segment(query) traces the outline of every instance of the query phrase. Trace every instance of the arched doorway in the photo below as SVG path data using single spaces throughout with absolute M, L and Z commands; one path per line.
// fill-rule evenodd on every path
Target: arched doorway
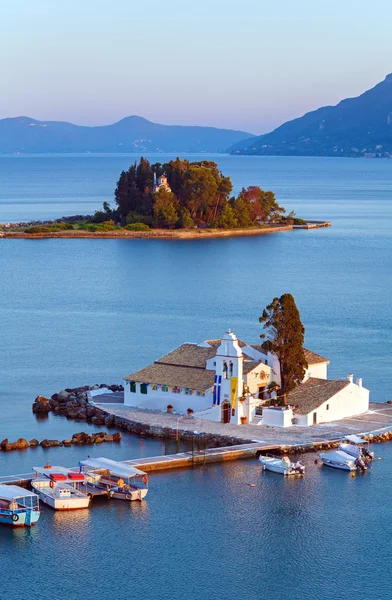
M 222 407 L 222 422 L 225 424 L 230 423 L 231 415 L 231 406 L 229 402 L 223 402 Z

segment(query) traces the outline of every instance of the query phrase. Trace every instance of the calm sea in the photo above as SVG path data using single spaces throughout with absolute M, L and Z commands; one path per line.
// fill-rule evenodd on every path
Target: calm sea
M 330 377 L 345 377 L 348 372 L 362 378 L 376 401 L 392 399 L 391 269 L 392 165 L 391 161 L 309 158 L 241 157 L 213 155 L 224 173 L 231 176 L 236 190 L 253 183 L 274 190 L 280 203 L 300 216 L 332 220 L 330 229 L 289 232 L 249 238 L 194 240 L 0 240 L 0 438 L 63 438 L 88 427 L 55 416 L 38 422 L 31 413 L 31 404 L 36 394 L 50 394 L 62 388 L 90 383 L 114 382 L 185 341 L 196 341 L 219 336 L 230 326 L 241 339 L 257 342 L 260 333 L 258 319 L 265 305 L 276 295 L 293 292 L 305 324 L 307 347 L 330 358 Z M 97 502 L 89 512 L 60 515 L 45 509 L 38 526 L 30 531 L 0 530 L 2 558 L 1 597 L 19 600 L 35 591 L 45 600 L 59 593 L 75 600 L 89 593 L 119 598 L 135 594 L 154 599 L 311 599 L 323 600 L 349 597 L 387 599 L 390 595 L 389 559 L 392 516 L 389 505 L 392 450 L 386 445 L 375 448 L 384 459 L 363 477 L 352 479 L 341 473 L 321 471 L 309 457 L 306 479 L 288 482 L 272 474 L 262 474 L 254 461 L 152 475 L 149 498 L 143 505 Z M 110 201 L 118 174 L 134 160 L 135 156 L 0 157 L 0 223 L 93 212 L 105 200 Z M 82 447 L 0 454 L 0 474 L 24 472 L 48 459 L 53 464 L 73 465 L 87 453 Z M 115 459 L 164 453 L 163 443 L 126 436 L 119 446 L 101 446 L 96 452 Z M 168 155 L 154 155 L 150 160 L 167 160 Z

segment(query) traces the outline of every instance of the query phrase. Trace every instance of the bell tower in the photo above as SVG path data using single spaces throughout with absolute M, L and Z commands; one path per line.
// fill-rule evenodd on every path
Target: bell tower
M 238 342 L 238 340 L 234 333 L 229 329 L 222 338 L 215 357 L 216 367 L 216 375 L 220 385 L 219 394 L 220 404 L 224 405 L 227 412 L 229 409 L 227 403 L 230 407 L 230 423 L 239 423 L 238 408 L 238 397 L 242 394 L 243 378 L 243 354 Z

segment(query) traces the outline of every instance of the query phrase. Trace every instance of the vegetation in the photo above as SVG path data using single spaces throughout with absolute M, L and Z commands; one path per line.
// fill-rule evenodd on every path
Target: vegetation
M 295 302 L 294 297 L 290 294 L 285 294 L 278 298 L 274 298 L 272 302 L 265 308 L 262 315 L 259 320 L 263 325 L 263 329 L 267 332 L 260 335 L 264 341 L 262 345 L 265 351 L 273 352 L 278 358 L 280 362 L 281 374 L 281 381 L 280 394 L 284 397 L 298 385 L 304 378 L 307 365 L 303 348 L 305 330 L 301 321 L 299 312 Z
M 124 226 L 134 223 L 143 223 L 149 226 L 169 229 L 203 227 L 230 229 L 260 226 L 261 223 L 273 223 L 285 221 L 285 209 L 278 205 L 273 193 L 254 186 L 243 188 L 237 197 L 231 196 L 232 188 L 231 180 L 220 172 L 216 163 L 211 161 L 190 162 L 178 158 L 163 164 L 159 163 L 152 164 L 146 159 L 142 157 L 139 163 L 134 163 L 128 170 L 121 173 L 115 191 L 115 200 L 116 208 L 112 210 L 106 202 L 102 211 L 97 211 L 92 219 L 93 223 L 100 223 L 112 219 Z M 154 194 L 154 180 L 163 175 L 167 178 L 168 188 L 162 186 Z

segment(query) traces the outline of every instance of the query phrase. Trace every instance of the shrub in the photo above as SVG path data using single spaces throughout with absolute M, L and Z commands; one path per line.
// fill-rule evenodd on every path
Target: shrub
M 126 225 L 125 229 L 131 231 L 150 231 L 150 227 L 144 223 L 138 222 L 134 223 L 133 223 Z
M 306 225 L 307 223 L 307 221 L 301 218 L 294 218 L 293 220 L 293 224 L 296 225 Z
M 49 228 L 48 227 L 38 226 L 33 226 L 24 230 L 24 232 L 28 234 L 32 234 L 48 232 L 49 230 Z

